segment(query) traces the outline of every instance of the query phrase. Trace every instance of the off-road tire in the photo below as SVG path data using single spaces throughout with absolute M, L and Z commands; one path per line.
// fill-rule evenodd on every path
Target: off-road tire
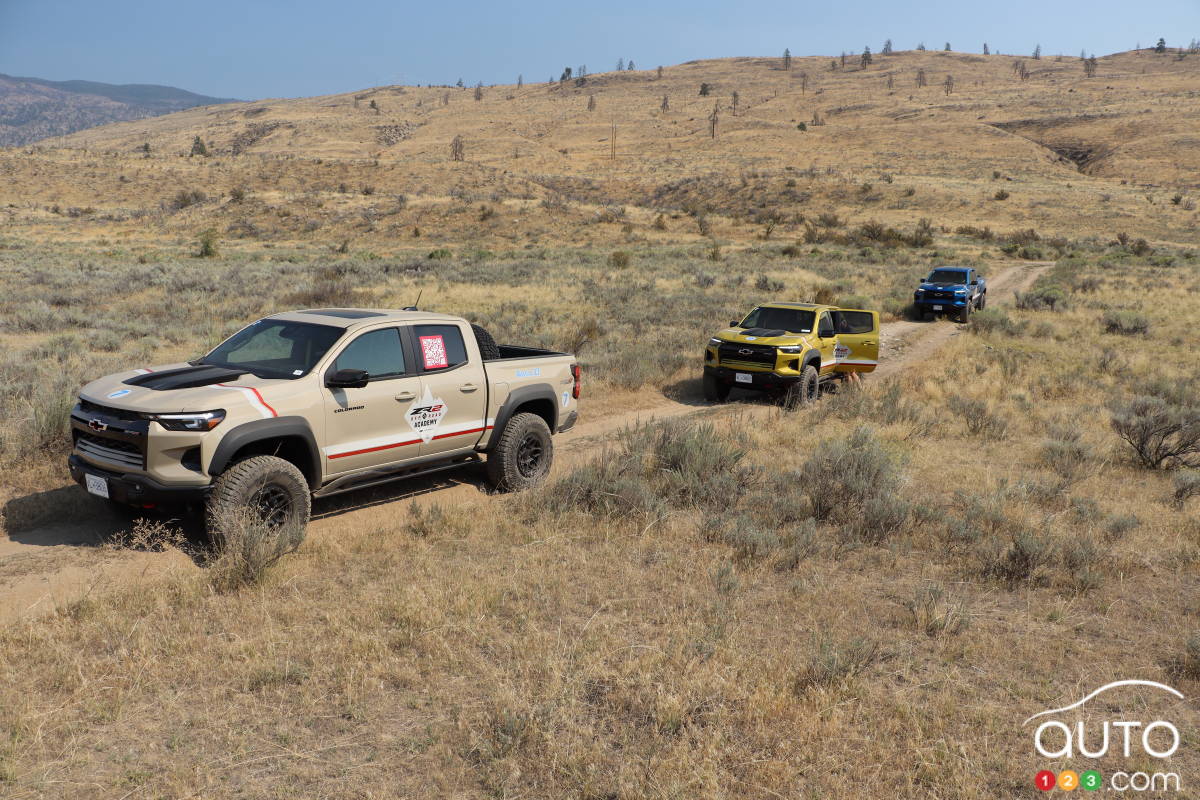
M 820 390 L 820 379 L 818 370 L 809 363 L 802 371 L 800 379 L 791 385 L 785 393 L 783 399 L 783 409 L 790 411 L 814 403 L 819 398 Z
M 979 295 L 976 310 L 983 310 L 986 305 L 986 293 Z
M 215 479 L 206 504 L 206 524 L 209 538 L 217 548 L 223 545 L 226 533 L 241 521 L 241 516 L 247 514 L 259 516 L 268 526 L 302 539 L 311 511 L 311 497 L 307 480 L 295 465 L 281 458 L 266 455 L 247 458 L 233 464 Z
M 489 331 L 477 324 L 471 323 L 471 327 L 481 354 L 483 361 L 498 360 L 501 356 L 499 348 Z
M 497 490 L 507 492 L 523 491 L 541 483 L 549 473 L 553 459 L 553 444 L 550 430 L 543 418 L 533 413 L 518 413 L 510 419 L 496 442 L 489 451 L 486 462 L 486 469 L 489 482 Z
M 962 310 L 958 312 L 957 320 L 961 323 L 965 323 L 969 321 L 971 310 L 971 303 L 969 300 Z
M 722 403 L 727 401 L 732 387 L 718 380 L 715 375 L 708 374 L 704 374 L 702 380 L 704 399 L 708 402 Z

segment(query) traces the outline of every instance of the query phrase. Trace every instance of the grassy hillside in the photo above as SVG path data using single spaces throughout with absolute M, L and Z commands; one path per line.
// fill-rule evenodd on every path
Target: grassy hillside
M 1129 53 L 1103 58 L 1090 79 L 1077 58 L 1026 60 L 1023 80 L 1010 57 L 910 51 L 830 70 L 830 59 L 733 59 L 587 77 L 585 83 L 456 89 L 385 87 L 351 95 L 201 109 L 79 133 L 62 146 L 0 152 L 0 509 L 10 558 L 0 558 L 0 598 L 18 621 L 0 628 L 0 796 L 616 798 L 1030 798 L 1038 769 L 1175 770 L 1190 787 L 1196 774 L 1196 704 L 1129 689 L 1081 712 L 1092 723 L 1126 711 L 1174 720 L 1185 744 L 1171 760 L 1037 758 L 1024 719 L 1118 679 L 1162 680 L 1192 698 L 1200 689 L 1200 377 L 1193 354 L 1200 288 L 1195 87 L 1200 57 Z M 421 293 L 421 307 L 469 315 L 507 341 L 574 350 L 585 368 L 581 428 L 559 439 L 557 470 L 544 490 L 512 497 L 489 495 L 473 471 L 320 502 L 305 545 L 247 586 L 231 585 L 222 562 L 176 519 L 116 517 L 66 481 L 66 416 L 81 382 L 119 368 L 191 358 L 248 321 L 288 307 L 409 305 Z M 708 335 L 755 302 L 786 297 L 880 309 L 885 322 L 881 371 L 794 414 L 757 399 L 713 408 L 699 400 L 700 347 Z M 938 264 L 973 264 L 991 279 L 988 307 L 967 325 L 906 319 L 915 280 Z M 80 574 L 73 594 L 51 577 Z M 462 136 L 464 161 L 450 160 L 453 137 Z M 209 155 L 189 155 L 198 135 Z
M 1033 59 L 940 52 L 907 52 L 877 57 L 864 69 L 851 58 L 844 69 L 825 58 L 795 59 L 786 72 L 778 59 L 751 58 L 693 62 L 663 69 L 589 75 L 582 80 L 515 86 L 472 88 L 379 87 L 352 94 L 212 107 L 80 132 L 66 140 L 67 148 L 0 153 L 9 229 L 85 240 L 118 236 L 132 243 L 193 236 L 202 229 L 253 246 L 280 241 L 321 248 L 342 244 L 373 250 L 461 243 L 516 246 L 588 241 L 791 238 L 824 213 L 903 226 L 924 217 L 945 228 L 986 224 L 998 230 L 1034 228 L 1046 234 L 1109 236 L 1124 229 L 1155 241 L 1196 242 L 1200 149 L 1197 145 L 1199 57 L 1141 51 L 1099 58 L 1096 77 L 1088 78 L 1078 57 Z M 454 137 L 461 137 L 463 161 L 450 158 Z M 210 155 L 190 156 L 197 135 Z

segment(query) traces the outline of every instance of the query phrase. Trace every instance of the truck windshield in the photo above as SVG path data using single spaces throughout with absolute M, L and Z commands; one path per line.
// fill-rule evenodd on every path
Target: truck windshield
M 292 379 L 301 377 L 309 372 L 344 332 L 343 328 L 308 323 L 266 319 L 254 323 L 238 332 L 205 356 L 194 363 L 241 369 L 263 378 L 281 378 Z
M 813 328 L 815 313 L 809 310 L 767 307 L 758 307 L 749 313 L 741 323 L 740 328 L 759 328 L 784 331 L 794 333 L 810 333 Z
M 967 273 L 963 270 L 935 270 L 928 277 L 927 282 L 941 284 L 965 284 L 967 277 Z

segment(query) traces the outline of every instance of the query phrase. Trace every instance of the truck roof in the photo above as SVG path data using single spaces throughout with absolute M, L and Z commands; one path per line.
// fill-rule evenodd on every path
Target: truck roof
M 782 301 L 772 301 L 756 304 L 760 307 L 785 308 L 793 308 L 809 310 L 814 310 L 830 308 L 836 308 L 830 305 L 800 302 Z
M 305 322 L 336 327 L 350 328 L 359 325 L 372 324 L 384 322 L 443 321 L 461 322 L 461 317 L 425 311 L 349 308 L 321 308 L 283 312 L 271 315 L 266 319 L 278 319 L 299 322 Z

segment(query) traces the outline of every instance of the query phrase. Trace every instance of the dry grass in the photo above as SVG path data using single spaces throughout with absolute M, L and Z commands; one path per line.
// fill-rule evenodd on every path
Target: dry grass
M 544 492 L 509 498 L 465 492 L 321 519 L 303 545 L 255 581 L 215 582 L 212 567 L 89 597 L 53 616 L 0 630 L 0 793 L 8 797 L 180 796 L 729 797 L 1028 797 L 1037 762 L 1021 719 L 1118 677 L 1162 679 L 1193 696 L 1200 680 L 1194 583 L 1200 549 L 1191 472 L 1145 468 L 1111 425 L 1112 412 L 1145 395 L 1185 410 L 1197 377 L 1190 333 L 1199 325 L 1195 213 L 1160 198 L 1185 173 L 1196 150 L 1175 146 L 1193 111 L 1179 100 L 1198 63 L 1127 54 L 1103 60 L 1100 77 L 1084 82 L 1076 59 L 1044 60 L 1027 83 L 1008 77 L 1010 57 L 901 54 L 859 74 L 797 59 L 791 77 L 762 60 L 693 63 L 654 73 L 598 76 L 581 91 L 631 119 L 616 165 L 603 165 L 599 133 L 567 113 L 574 87 L 498 91 L 442 109 L 439 90 L 382 89 L 363 95 L 212 109 L 78 135 L 91 149 L 1 153 L 7 218 L 0 268 L 8 293 L 0 303 L 0 432 L 8 498 L 60 486 L 63 414 L 81 380 L 123 366 L 192 356 L 243 322 L 299 302 L 406 306 L 423 290 L 422 306 L 469 314 L 513 342 L 582 348 L 589 418 L 689 393 L 704 336 L 765 295 L 857 297 L 899 319 L 916 276 L 939 263 L 973 263 L 987 274 L 1017 258 L 1059 259 L 1017 307 L 995 308 L 897 378 L 842 392 L 797 415 L 760 404 L 721 409 L 702 421 L 633 430 L 595 461 L 578 456 Z M 1021 136 L 1108 142 L 1134 124 L 1126 144 L 1082 173 Z M 696 140 L 713 98 L 691 98 L 699 79 L 740 94 L 744 107 L 714 143 Z M 887 70 L 954 71 L 955 94 L 882 90 Z M 234 154 L 213 127 L 249 113 L 280 123 Z M 143 523 L 113 546 L 178 547 L 172 530 Z M 911 236 L 922 216 L 932 218 L 930 244 L 887 247 L 889 227 Z M 981 129 L 983 122 L 1035 119 L 1041 106 L 1070 109 L 1071 120 Z M 204 161 L 177 155 L 202 127 L 219 155 Z M 779 162 L 800 136 L 818 169 Z M 198 232 L 220 230 L 216 257 L 194 258 Z M 444 164 L 449 138 L 463 132 L 468 161 Z M 389 128 L 386 147 L 366 128 L 412 117 L 420 128 Z M 1171 766 L 1191 781 L 1200 760 L 1184 747 Z M 181 209 L 161 208 L 184 187 L 206 197 Z M 486 138 L 471 131 L 475 113 L 497 121 Z M 1104 320 L 1145 318 L 1131 337 Z M 848 509 L 826 508 L 823 488 L 837 489 Z M 1174 711 L 1182 729 L 1200 722 L 1187 706 Z M 829 124 L 796 131 L 817 107 Z M 38 524 L 34 502 L 7 505 Z M 152 158 L 130 154 L 149 138 Z

